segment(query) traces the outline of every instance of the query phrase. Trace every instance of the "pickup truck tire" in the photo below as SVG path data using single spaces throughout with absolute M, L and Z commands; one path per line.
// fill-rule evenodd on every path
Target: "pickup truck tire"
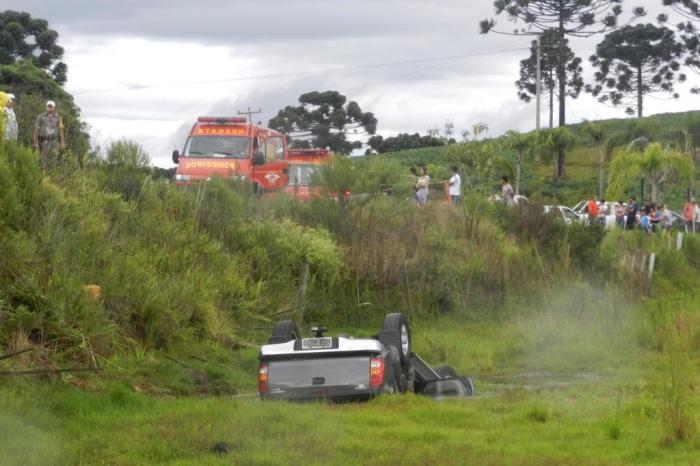
M 274 325 L 271 337 L 268 340 L 268 344 L 272 344 L 285 343 L 299 338 L 301 334 L 296 323 L 292 320 L 282 320 L 284 321 L 279 321 Z
M 408 323 L 402 313 L 391 313 L 386 316 L 384 321 L 382 330 L 379 336 L 382 343 L 393 345 L 398 347 L 402 367 L 407 373 L 407 369 L 411 364 L 411 335 Z
M 463 376 L 457 378 L 462 381 L 462 382 L 466 389 L 467 389 L 468 395 L 470 397 L 474 395 L 474 386 L 473 381 L 471 377 Z
M 458 376 L 455 370 L 450 366 L 440 366 L 435 368 L 435 372 L 442 378 L 458 378 Z
M 408 389 L 408 380 L 403 367 L 401 364 L 399 353 L 399 349 L 394 346 L 390 346 L 390 355 L 389 360 L 392 361 L 391 365 L 394 373 L 394 377 L 396 384 L 396 388 L 399 393 L 405 393 Z

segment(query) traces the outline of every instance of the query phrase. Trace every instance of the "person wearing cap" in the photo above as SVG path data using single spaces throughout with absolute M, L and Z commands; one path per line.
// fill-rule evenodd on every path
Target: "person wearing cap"
M 34 134 L 34 147 L 40 149 L 42 167 L 45 169 L 52 168 L 58 162 L 59 154 L 59 149 L 65 149 L 65 144 L 64 125 L 62 119 L 56 112 L 56 105 L 54 101 L 50 100 L 46 102 L 46 111 L 38 116 L 35 123 Z
M 18 125 L 16 117 L 14 110 L 15 105 L 15 98 L 14 94 L 7 94 L 7 101 L 5 105 L 4 111 L 5 115 L 5 124 L 4 139 L 6 140 L 17 141 L 18 137 Z

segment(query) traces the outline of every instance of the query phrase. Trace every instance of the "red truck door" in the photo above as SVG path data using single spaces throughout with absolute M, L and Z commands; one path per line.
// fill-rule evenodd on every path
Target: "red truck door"
M 264 190 L 278 190 L 286 186 L 288 179 L 288 174 L 287 163 L 284 158 L 285 150 L 285 145 L 284 138 L 279 135 L 259 135 L 255 139 L 253 144 L 254 150 L 252 178 L 254 182 Z

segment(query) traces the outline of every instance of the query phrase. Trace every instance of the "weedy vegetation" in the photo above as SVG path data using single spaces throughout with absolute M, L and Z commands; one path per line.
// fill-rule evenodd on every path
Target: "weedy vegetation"
M 619 464 L 689 464 L 699 456 L 697 386 L 699 327 L 700 239 L 688 234 L 677 251 L 675 233 L 605 232 L 600 226 L 565 225 L 555 217 L 542 215 L 539 202 L 578 201 L 599 186 L 598 149 L 583 146 L 569 153 L 567 178 L 550 185 L 551 166 L 535 160 L 524 165 L 522 184 L 533 203 L 512 209 L 486 200 L 496 176 L 511 167 L 515 153 L 493 140 L 352 160 L 337 158 L 317 180 L 326 194 L 306 204 L 281 194 L 257 199 L 246 185 L 215 180 L 189 189 L 176 189 L 151 170 L 138 147 L 125 140 L 113 144 L 106 158 L 68 158 L 56 172 L 41 173 L 35 153 L 15 144 L 0 144 L 0 343 L 5 353 L 31 348 L 29 352 L 0 361 L 0 372 L 68 367 L 101 368 L 99 373 L 47 373 L 34 378 L 2 376 L 0 384 L 0 447 L 6 464 Z M 254 394 L 258 350 L 276 319 L 294 318 L 306 327 L 322 323 L 335 331 L 371 336 L 387 312 L 404 311 L 412 321 L 415 350 L 437 365 L 448 364 L 476 378 L 477 398 L 439 402 L 415 396 L 385 397 L 360 405 L 259 403 Z M 425 162 L 438 183 L 453 162 L 469 169 L 467 195 L 459 207 L 445 204 L 439 187 L 433 188 L 429 208 L 415 208 L 408 166 Z M 228 454 L 211 451 L 216 442 L 226 442 Z M 669 199 L 680 199 L 682 189 L 668 187 Z M 656 254 L 654 274 L 648 274 L 648 255 Z M 574 126 L 575 137 L 586 137 Z

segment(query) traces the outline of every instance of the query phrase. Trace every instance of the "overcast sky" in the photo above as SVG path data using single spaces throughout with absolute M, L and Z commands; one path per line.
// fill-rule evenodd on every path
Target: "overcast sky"
M 256 2 L 233 0 L 66 0 L 51 2 L 43 0 L 3 0 L 2 8 L 29 12 L 32 16 L 46 19 L 59 33 L 59 42 L 66 50 L 64 60 L 69 66 L 67 90 L 74 95 L 86 121 L 91 125 L 94 140 L 101 144 L 126 136 L 144 145 L 155 165 L 170 166 L 170 153 L 183 145 L 187 130 L 197 115 L 233 115 L 249 106 L 264 111 L 253 118 L 266 123 L 282 106 L 294 104 L 300 94 L 315 90 L 338 90 L 378 117 L 378 133 L 388 136 L 401 132 L 421 132 L 452 119 L 458 132 L 479 121 L 489 124 L 491 137 L 510 129 L 533 130 L 536 106 L 518 101 L 514 82 L 518 77 L 519 61 L 527 56 L 530 38 L 479 34 L 478 21 L 493 16 L 493 0 L 260 0 Z M 606 107 L 587 95 L 568 103 L 567 121 L 625 116 L 624 109 Z M 697 84 L 698 76 L 689 72 L 689 85 L 679 87 L 683 96 L 679 101 L 647 98 L 645 114 L 698 109 L 700 97 L 689 94 L 690 84 Z M 645 20 L 653 23 L 663 0 L 625 0 L 623 17 L 628 17 L 634 6 L 645 6 L 650 13 Z M 586 60 L 600 38 L 574 40 L 571 47 Z M 513 29 L 504 16 L 496 18 L 503 29 Z M 586 77 L 592 72 L 584 61 Z

